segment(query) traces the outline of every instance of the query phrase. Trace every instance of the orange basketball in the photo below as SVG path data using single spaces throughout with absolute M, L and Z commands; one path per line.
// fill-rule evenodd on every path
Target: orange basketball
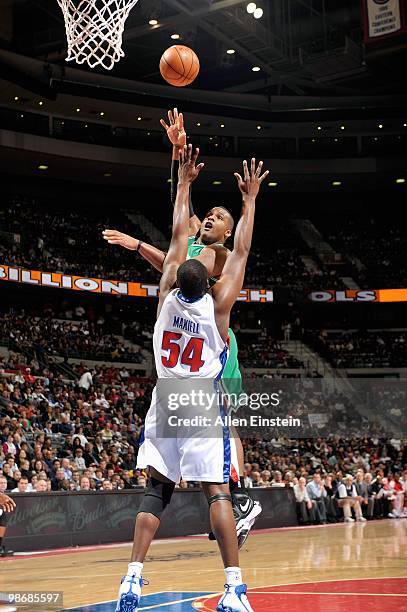
M 183 87 L 189 85 L 195 80 L 199 73 L 200 67 L 200 63 L 198 57 L 194 51 L 188 47 L 181 45 L 174 45 L 166 50 L 162 56 L 160 62 L 160 71 L 163 78 L 170 84 L 177 87 Z

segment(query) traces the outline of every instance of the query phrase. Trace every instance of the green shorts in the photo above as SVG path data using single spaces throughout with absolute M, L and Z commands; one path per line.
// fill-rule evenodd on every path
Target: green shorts
M 240 395 L 242 392 L 242 378 L 239 366 L 238 357 L 238 348 L 236 338 L 234 332 L 229 328 L 229 354 L 222 376 L 224 393 Z

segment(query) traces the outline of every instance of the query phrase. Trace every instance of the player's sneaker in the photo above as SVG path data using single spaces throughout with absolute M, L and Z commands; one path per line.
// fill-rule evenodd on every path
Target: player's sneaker
M 253 526 L 257 518 L 261 514 L 262 510 L 261 504 L 257 501 L 254 501 L 246 492 L 242 491 L 243 492 L 233 492 L 232 495 L 233 511 L 236 525 L 236 529 L 238 540 L 238 545 L 239 549 L 244 545 Z M 212 531 L 207 535 L 210 541 L 216 540 L 216 538 Z
M 142 586 L 148 582 L 142 578 L 127 575 L 122 578 L 117 605 L 115 611 L 116 612 L 135 612 L 139 606 Z
M 232 493 L 233 511 L 235 519 L 239 550 L 244 545 L 253 526 L 257 518 L 262 513 L 262 508 L 259 502 L 252 499 L 245 490 L 240 491 L 235 491 Z
M 247 597 L 247 585 L 243 584 L 236 586 L 226 585 L 225 586 L 225 592 L 217 605 L 216 612 L 253 612 Z

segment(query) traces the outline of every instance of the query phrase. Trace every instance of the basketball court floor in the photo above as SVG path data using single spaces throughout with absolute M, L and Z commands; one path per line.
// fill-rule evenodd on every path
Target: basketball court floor
M 250 588 L 250 600 L 255 611 L 292 612 L 329 612 L 343 610 L 350 612 L 407 612 L 407 519 L 336 525 L 257 531 L 250 536 L 241 554 L 241 563 L 245 578 Z M 64 609 L 79 612 L 114 612 L 115 599 L 120 579 L 126 569 L 131 549 L 130 543 L 97 547 L 90 547 L 24 554 L 0 560 L 0 591 L 63 591 Z M 223 587 L 223 572 L 216 545 L 208 541 L 204 536 L 155 541 L 145 564 L 144 577 L 150 581 L 144 589 L 140 610 L 153 610 L 157 612 L 214 611 Z

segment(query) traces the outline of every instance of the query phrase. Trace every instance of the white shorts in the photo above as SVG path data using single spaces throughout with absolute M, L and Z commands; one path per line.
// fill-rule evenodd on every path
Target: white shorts
M 156 391 L 154 388 L 151 406 L 147 414 L 137 458 L 137 468 L 153 467 L 161 474 L 177 484 L 182 479 L 189 481 L 198 481 L 220 483 L 228 483 L 231 471 L 232 454 L 235 458 L 234 463 L 238 463 L 234 441 L 230 436 L 229 428 L 225 427 L 219 436 L 207 438 L 203 437 L 172 437 L 160 438 L 155 436 L 157 415 L 156 396 Z

